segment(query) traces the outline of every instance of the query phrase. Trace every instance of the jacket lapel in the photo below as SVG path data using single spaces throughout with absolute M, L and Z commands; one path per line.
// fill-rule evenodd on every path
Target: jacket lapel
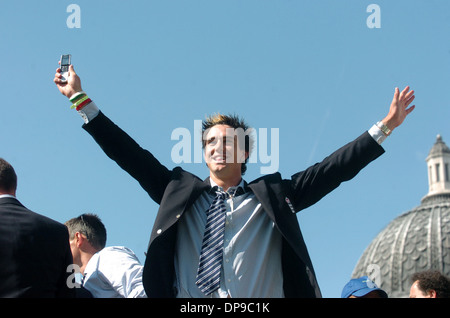
M 186 210 L 186 208 L 192 206 L 195 201 L 201 194 L 203 192 L 211 188 L 209 177 L 202 181 L 200 179 L 194 178 L 193 183 L 192 190 L 189 196 L 183 209 L 183 214 Z
M 264 181 L 264 179 L 259 179 L 259 181 L 255 183 L 251 183 L 247 185 L 248 187 L 254 194 L 257 199 L 261 204 L 264 210 L 275 223 L 275 216 L 270 199 L 270 195 L 268 191 L 268 188 Z

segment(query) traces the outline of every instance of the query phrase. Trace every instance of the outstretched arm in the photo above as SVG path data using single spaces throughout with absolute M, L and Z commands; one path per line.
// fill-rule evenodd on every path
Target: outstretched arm
M 378 145 L 397 127 L 402 124 L 405 119 L 414 109 L 416 105 L 410 106 L 415 97 L 413 92 L 408 85 L 401 93 L 396 87 L 393 99 L 391 103 L 388 115 L 381 121 L 382 125 L 377 124 L 378 128 L 373 127 L 385 136 L 381 139 L 371 134 L 372 128 L 354 141 L 339 149 L 322 161 L 297 174 L 292 177 L 293 183 L 295 207 L 298 211 L 313 204 L 340 185 L 339 183 L 352 179 L 358 172 L 384 152 L 383 148 Z M 374 139 L 377 143 L 373 143 Z

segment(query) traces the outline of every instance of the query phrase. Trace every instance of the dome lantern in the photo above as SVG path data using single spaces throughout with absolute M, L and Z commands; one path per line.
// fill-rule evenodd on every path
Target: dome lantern
M 436 195 L 450 195 L 450 150 L 447 146 L 443 141 L 441 135 L 438 135 L 435 143 L 426 159 L 428 170 L 428 175 L 429 191 L 427 195 L 421 201 L 427 200 L 432 197 Z

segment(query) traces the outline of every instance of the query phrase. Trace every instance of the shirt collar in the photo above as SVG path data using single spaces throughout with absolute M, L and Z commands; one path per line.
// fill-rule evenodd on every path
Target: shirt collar
M 233 197 L 238 196 L 245 193 L 246 192 L 245 187 L 245 182 L 242 178 L 238 185 L 230 187 L 227 191 L 226 191 L 230 197 Z M 211 178 L 209 178 L 211 186 L 210 190 L 209 191 L 210 194 L 215 194 L 216 190 L 222 191 L 225 192 L 222 187 L 218 186 Z
M 244 190 L 245 181 L 241 178 L 241 180 L 239 184 L 235 186 L 229 188 L 230 191 L 230 189 L 232 190 L 236 189 L 241 188 Z M 217 187 L 218 188 L 221 190 L 223 190 L 224 189 L 216 184 L 212 179 L 213 178 L 209 178 L 211 186 L 211 188 Z
M 12 198 L 16 199 L 16 197 L 12 195 L 8 194 L 2 194 L 1 196 L 0 194 L 0 199 L 3 198 Z

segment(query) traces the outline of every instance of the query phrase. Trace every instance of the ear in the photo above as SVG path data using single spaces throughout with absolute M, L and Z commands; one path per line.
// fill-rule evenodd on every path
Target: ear
M 236 150 L 235 157 L 238 163 L 243 163 L 247 162 L 247 160 L 249 156 L 249 152 L 238 148 L 234 150 Z
M 249 157 L 249 152 L 247 151 L 245 151 L 243 155 L 244 156 L 244 160 L 242 160 L 241 158 L 237 159 L 241 161 L 237 161 L 242 163 L 242 164 L 246 163 Z
M 76 232 L 74 236 L 75 243 L 78 248 L 84 244 L 86 240 L 86 238 L 82 233 L 78 232 Z
M 428 291 L 428 296 L 429 294 L 430 298 L 437 298 L 437 294 L 435 290 L 432 289 Z

